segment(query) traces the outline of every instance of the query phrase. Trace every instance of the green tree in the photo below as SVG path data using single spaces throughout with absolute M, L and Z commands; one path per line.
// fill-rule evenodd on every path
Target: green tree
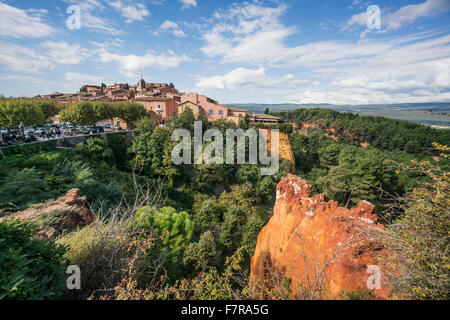
M 60 110 L 60 107 L 53 101 L 37 100 L 36 102 L 37 104 L 41 110 L 45 118 L 45 121 L 47 121 L 52 117 L 58 114 Z
M 174 179 L 179 173 L 179 167 L 174 165 L 171 157 L 171 153 L 175 142 L 170 142 L 171 133 L 169 129 L 156 127 L 152 130 L 149 130 L 144 127 L 146 122 L 142 122 L 140 127 L 138 127 L 139 134 L 136 136 L 130 149 L 130 151 L 134 156 L 130 163 L 133 166 L 137 165 L 143 174 L 149 177 L 155 177 L 159 176 L 167 179 L 168 183 L 172 184 Z
M 158 210 L 150 207 L 141 207 L 136 214 L 135 223 L 140 227 L 148 231 L 153 232 L 155 236 L 159 236 L 163 238 L 162 244 L 156 248 L 158 254 L 162 257 L 166 257 L 165 265 L 169 274 L 172 278 L 176 278 L 181 275 L 183 271 L 180 267 L 183 263 L 183 258 L 184 252 L 191 240 L 194 230 L 194 225 L 187 212 L 177 212 L 173 207 L 164 207 Z
M 81 156 L 82 160 L 96 162 L 104 161 L 108 163 L 112 164 L 114 155 L 113 151 L 108 147 L 107 143 L 103 139 L 97 138 L 88 138 L 85 143 L 82 142 L 76 145 L 73 149 L 73 154 Z
M 113 103 L 103 102 L 98 102 L 93 104 L 93 111 L 97 120 L 107 120 L 112 119 L 117 115 L 117 111 L 114 107 Z
M 60 111 L 60 117 L 63 122 L 69 122 L 73 124 L 82 125 L 92 125 L 101 119 L 99 119 L 97 114 L 94 109 L 93 103 L 85 101 L 81 101 L 76 103 L 70 104 Z
M 141 104 L 125 102 L 120 102 L 115 104 L 115 106 L 117 109 L 117 116 L 124 120 L 127 124 L 129 128 L 130 127 L 133 128 L 136 122 L 137 121 L 142 118 L 147 116 L 147 113 L 145 109 Z
M 219 204 L 215 198 L 213 199 L 207 199 L 198 204 L 194 208 L 194 220 L 197 226 L 200 230 L 204 230 L 219 223 L 222 219 L 222 216 L 224 211 L 224 207 Z
M 40 107 L 33 100 L 27 99 L 9 99 L 7 100 L 0 101 L 0 125 L 5 127 L 18 126 L 22 121 L 26 126 L 31 125 L 37 125 L 41 124 L 45 122 L 45 116 Z
M 209 229 L 201 235 L 199 241 L 194 243 L 190 243 L 186 249 L 184 255 L 183 261 L 185 265 L 189 267 L 191 266 L 198 270 L 204 270 L 207 266 L 210 260 L 214 258 L 217 254 L 216 246 L 213 234 Z
M 378 199 L 380 192 L 378 188 L 381 186 L 389 193 L 394 194 L 399 189 L 395 172 L 385 160 L 387 155 L 377 149 L 373 148 L 364 149 L 353 146 L 348 146 L 343 149 L 339 155 L 339 165 L 331 169 L 326 177 L 319 178 L 326 180 L 326 191 L 327 195 L 336 200 L 345 204 L 349 202 L 355 204 L 362 200 L 374 201 L 376 205 L 379 203 Z
M 285 123 L 281 123 L 283 124 L 279 124 L 278 129 L 279 127 L 280 132 L 288 134 L 292 134 L 293 130 L 293 128 L 291 124 Z
M 193 111 L 189 108 L 187 108 L 173 120 L 171 124 L 174 129 L 185 129 L 189 131 L 190 131 L 192 135 L 194 131 L 194 125 L 195 117 Z

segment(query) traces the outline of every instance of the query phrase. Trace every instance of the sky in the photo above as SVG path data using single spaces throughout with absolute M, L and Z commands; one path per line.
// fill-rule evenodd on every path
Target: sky
M 215 0 L 0 0 L 0 94 L 7 96 L 32 96 L 54 92 L 75 93 L 83 84 L 118 83 L 136 84 L 141 76 L 148 82 L 172 82 L 182 92 L 198 92 L 224 103 L 307 103 L 362 104 L 433 102 L 450 102 L 450 0 L 381 0 L 377 1 L 351 0 L 263 0 L 243 1 Z

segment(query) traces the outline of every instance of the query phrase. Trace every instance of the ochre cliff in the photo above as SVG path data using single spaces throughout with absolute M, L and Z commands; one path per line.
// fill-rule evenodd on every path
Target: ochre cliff
M 288 134 L 283 132 L 279 132 L 279 153 L 280 159 L 284 159 L 290 161 L 292 165 L 292 169 L 294 172 L 295 166 L 295 160 L 290 142 Z M 271 130 L 269 129 L 260 129 L 261 133 L 264 134 L 267 140 L 267 148 L 269 152 L 272 152 L 271 134 Z
M 360 288 L 367 288 L 368 281 L 379 288 L 371 291 L 374 298 L 389 298 L 390 291 L 381 280 L 380 286 L 372 281 L 378 259 L 386 256 L 387 252 L 375 239 L 369 238 L 368 230 L 384 232 L 384 226 L 377 224 L 377 217 L 373 212 L 374 207 L 369 202 L 361 201 L 355 208 L 349 209 L 339 207 L 336 201 L 325 201 L 325 194 L 312 195 L 312 186 L 298 176 L 290 175 L 281 180 L 277 187 L 277 199 L 272 218 L 259 234 L 256 249 L 251 261 L 251 282 L 270 287 L 281 283 L 280 278 L 284 279 L 284 285 L 290 286 L 291 295 L 295 298 L 310 298 L 335 299 L 340 298 L 342 293 L 355 291 Z

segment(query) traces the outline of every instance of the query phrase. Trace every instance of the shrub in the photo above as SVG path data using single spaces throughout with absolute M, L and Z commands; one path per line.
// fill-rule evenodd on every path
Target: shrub
M 388 238 L 385 234 L 383 238 L 386 242 L 391 253 L 388 261 L 382 261 L 385 265 L 384 271 L 387 275 L 388 280 L 396 293 L 402 298 L 417 299 L 447 300 L 449 296 L 450 282 L 450 233 L 450 173 L 442 171 L 430 162 L 414 162 L 415 169 L 427 176 L 429 180 L 423 182 L 402 199 L 404 212 L 400 219 L 394 224 L 389 227 Z M 404 170 L 413 170 L 408 167 Z
M 59 239 L 57 243 L 68 247 L 65 257 L 73 264 L 79 266 L 81 270 L 81 290 L 76 290 L 76 292 L 70 292 L 70 298 L 79 299 L 85 299 L 94 295 L 104 293 L 103 290 L 114 287 L 120 280 L 122 276 L 122 271 L 126 266 L 127 262 L 127 258 L 132 254 L 128 252 L 128 246 L 131 241 L 131 231 L 128 227 L 130 222 L 125 219 L 120 219 L 116 217 L 111 217 L 108 221 L 104 219 L 96 220 L 90 225 L 79 230 L 71 233 Z
M 213 258 L 217 254 L 215 242 L 214 237 L 211 231 L 207 231 L 202 234 L 199 241 L 195 243 L 190 243 L 185 251 L 183 260 L 185 265 L 193 266 L 196 269 L 205 269 L 208 264 L 209 259 Z
M 67 266 L 66 260 L 63 256 L 66 251 L 65 247 L 55 244 L 54 241 L 33 238 L 33 228 L 27 224 L 21 224 L 17 221 L 10 221 L 5 220 L 0 221 L 0 299 L 53 299 L 61 297 L 65 289 L 65 273 Z
M 341 300 L 373 300 L 374 298 L 373 294 L 368 289 L 364 288 L 358 288 L 358 289 L 351 291 L 347 291 L 343 293 L 340 297 Z
M 79 143 L 73 148 L 73 152 L 84 160 L 91 161 L 96 163 L 102 161 L 108 162 L 108 163 L 112 164 L 114 155 L 113 151 L 108 147 L 107 143 L 103 139 L 94 137 L 95 138 L 88 138 L 85 143 Z
M 76 223 L 68 221 L 65 219 L 71 211 L 68 210 L 61 210 L 57 209 L 49 212 L 43 212 L 37 215 L 29 222 L 34 225 L 37 233 L 44 233 L 48 231 L 56 230 L 60 234 L 72 231 L 77 227 Z
M 25 144 L 19 144 L 11 146 L 4 147 L 1 149 L 3 153 L 4 156 L 11 155 L 19 154 L 23 154 L 27 155 L 46 151 L 51 151 L 55 150 L 57 144 L 57 140 L 50 140 L 48 141 L 44 141 Z
M 40 202 L 52 198 L 56 195 L 51 191 L 49 186 L 43 178 L 43 174 L 34 168 L 25 168 L 19 171 L 11 171 L 7 178 L 6 182 L 0 188 L 0 202 L 7 203 L 12 203 L 16 206 L 18 210 L 23 210 L 30 204 Z
M 189 214 L 183 211 L 178 213 L 173 207 L 164 207 L 158 210 L 148 207 L 142 207 L 137 211 L 135 221 L 136 225 L 147 231 L 153 232 L 156 237 L 161 237 L 163 240 L 161 244 L 155 247 L 155 254 L 166 257 L 165 266 L 168 272 L 169 276 L 175 278 L 181 274 L 183 270 L 181 270 L 180 265 L 183 265 L 183 256 L 185 249 L 191 240 L 194 230 L 194 224 L 191 220 Z

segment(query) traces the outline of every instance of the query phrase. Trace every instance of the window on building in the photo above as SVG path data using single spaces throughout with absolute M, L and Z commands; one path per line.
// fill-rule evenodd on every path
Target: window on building
M 223 111 L 221 110 L 219 110 L 218 114 L 221 115 L 223 115 Z
M 209 110 L 208 113 L 209 115 L 213 115 L 214 111 L 213 113 L 213 110 Z

